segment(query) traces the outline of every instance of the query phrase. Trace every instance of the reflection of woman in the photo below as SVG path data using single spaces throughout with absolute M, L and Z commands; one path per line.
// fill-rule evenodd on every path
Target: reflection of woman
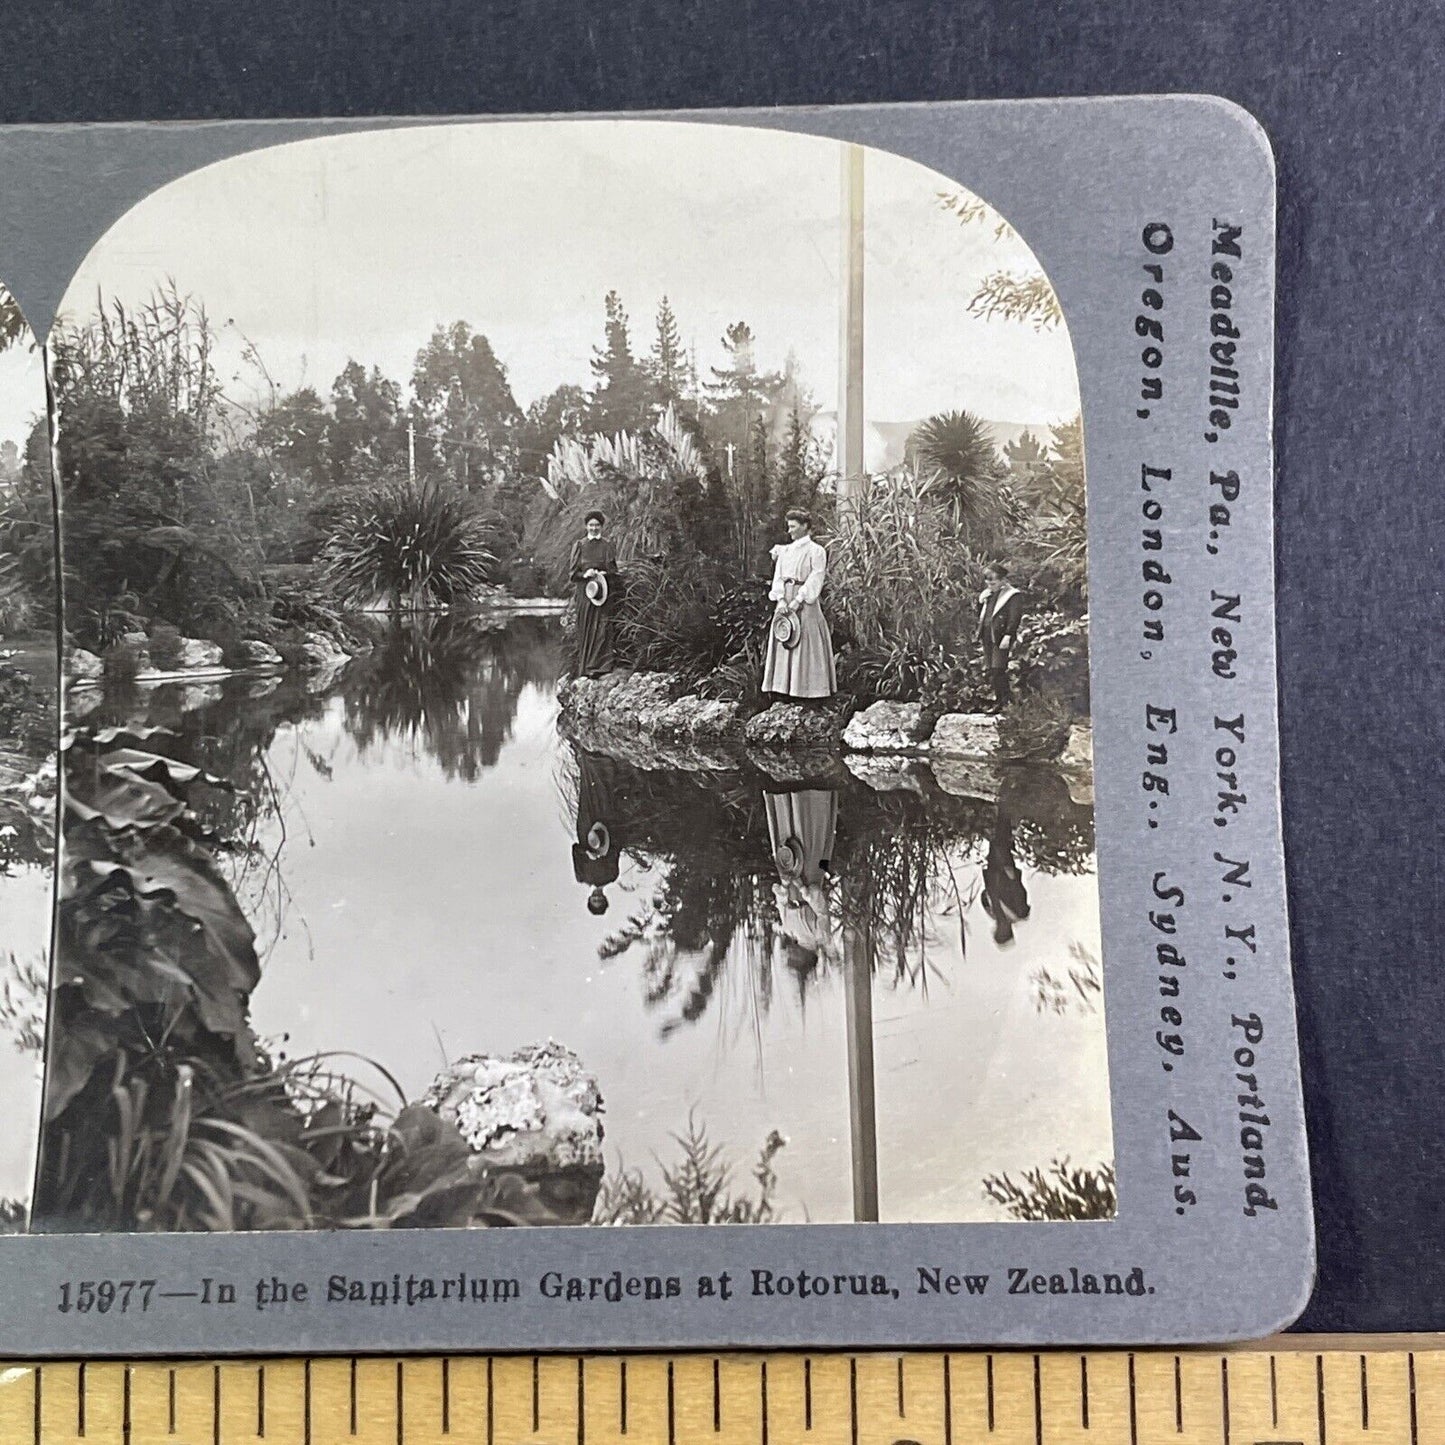
M 620 579 L 615 548 L 603 535 L 606 517 L 599 511 L 591 511 L 585 518 L 586 536 L 573 545 L 570 563 L 570 579 L 574 585 L 576 612 L 576 675 L 580 677 L 599 677 L 612 671 L 615 665 L 612 621 Z
M 765 794 L 770 840 L 780 881 L 773 886 L 782 930 L 792 963 L 800 950 L 815 965 L 818 956 L 836 952 L 826 886 L 831 874 L 831 859 L 835 841 L 838 796 L 831 790 L 813 789 Z
M 994 826 L 989 837 L 983 873 L 982 904 L 994 923 L 993 939 L 1001 948 L 1013 943 L 1015 925 L 1029 917 L 1031 911 L 1026 887 L 1014 855 L 1012 824 L 1007 812 L 1001 806 L 997 811 Z
M 608 901 L 604 888 L 619 878 L 621 846 L 617 833 L 617 805 L 610 761 L 579 750 L 577 757 L 579 773 L 576 830 L 577 840 L 572 849 L 574 872 L 577 881 L 591 887 L 587 905 L 590 912 L 597 915 L 607 912 Z
M 773 547 L 774 574 L 769 596 L 777 604 L 769 634 L 762 691 L 791 699 L 821 699 L 829 697 L 837 690 L 831 635 L 819 601 L 826 575 L 827 553 L 812 537 L 810 515 L 796 508 L 786 514 L 790 542 Z

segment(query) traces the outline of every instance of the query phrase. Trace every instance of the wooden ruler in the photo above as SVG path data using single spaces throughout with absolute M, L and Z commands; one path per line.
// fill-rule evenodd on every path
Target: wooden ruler
M 1061 1352 L 520 1356 L 31 1363 L 0 1367 L 0 1445 L 254 1445 L 734 1445 L 1265 1445 L 1445 1445 L 1445 1336 L 1368 1338 L 1292 1337 L 1226 1350 Z

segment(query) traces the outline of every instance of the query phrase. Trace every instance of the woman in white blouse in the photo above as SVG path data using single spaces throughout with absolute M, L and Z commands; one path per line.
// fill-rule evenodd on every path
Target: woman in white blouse
M 785 515 L 791 541 L 773 547 L 774 573 L 769 595 L 776 605 L 769 633 L 762 691 L 792 699 L 824 699 L 837 691 L 831 634 L 819 602 L 826 575 L 827 551 L 811 537 L 811 518 L 807 512 L 794 508 Z

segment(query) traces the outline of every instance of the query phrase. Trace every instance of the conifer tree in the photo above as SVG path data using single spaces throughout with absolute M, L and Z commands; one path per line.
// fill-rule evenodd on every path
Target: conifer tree
M 654 340 L 648 365 L 657 407 L 661 410 L 672 404 L 681 406 L 686 396 L 688 364 L 675 314 L 672 309 L 668 297 L 663 295 L 657 312 Z
M 816 487 L 817 476 L 811 468 L 811 436 L 804 422 L 800 405 L 795 400 L 789 411 L 787 430 L 782 445 L 779 461 L 773 521 L 780 523 L 789 507 L 810 507 Z
M 716 431 L 720 438 L 737 446 L 747 446 L 754 420 L 767 409 L 781 385 L 781 377 L 759 371 L 756 362 L 754 333 L 746 321 L 739 321 L 728 327 L 721 341 L 728 361 L 723 367 L 711 367 L 712 379 L 704 385 L 716 422 Z
M 605 334 L 603 346 L 594 352 L 591 367 L 595 380 L 589 422 L 593 430 L 608 435 L 640 429 L 648 419 L 646 372 L 632 352 L 628 319 L 618 292 L 609 290 L 605 299 Z

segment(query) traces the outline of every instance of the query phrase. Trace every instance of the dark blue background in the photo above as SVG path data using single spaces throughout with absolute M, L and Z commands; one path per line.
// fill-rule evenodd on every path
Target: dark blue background
M 1285 803 L 1296 970 L 1317 1203 L 1321 1272 L 1304 1328 L 1369 1330 L 1445 1328 L 1440 1161 L 1445 1046 L 1442 887 L 1441 689 L 1442 379 L 1445 375 L 1445 273 L 1440 211 L 1445 153 L 1445 9 L 1433 3 L 1166 0 L 1033 5 L 975 0 L 400 0 L 66 1 L 0 2 L 0 120 L 13 122 L 654 108 L 1189 91 L 1219 93 L 1252 110 L 1272 137 L 1279 164 L 1281 266 L 1278 321 L 1279 584 Z

